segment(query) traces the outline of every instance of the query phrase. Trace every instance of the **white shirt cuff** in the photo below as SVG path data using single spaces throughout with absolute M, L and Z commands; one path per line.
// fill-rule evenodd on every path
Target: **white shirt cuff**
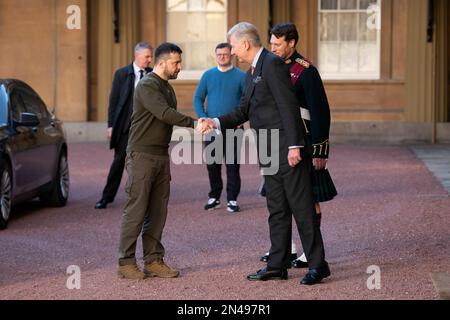
M 214 118 L 213 121 L 215 122 L 217 129 L 215 130 L 221 131 L 221 127 L 220 122 L 218 118 Z

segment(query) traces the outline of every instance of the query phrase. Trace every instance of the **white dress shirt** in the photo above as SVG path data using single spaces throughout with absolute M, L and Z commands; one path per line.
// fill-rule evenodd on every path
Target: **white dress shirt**
M 252 63 L 252 67 L 255 68 L 256 68 L 257 64 L 262 53 L 264 49 L 262 46 L 259 51 L 257 53 Z
M 135 89 L 138 83 L 139 83 L 141 74 L 140 71 L 141 69 L 143 72 L 144 77 L 146 73 L 145 69 L 142 69 L 137 66 L 135 62 L 133 62 L 134 73 L 135 75 L 135 81 L 134 85 Z

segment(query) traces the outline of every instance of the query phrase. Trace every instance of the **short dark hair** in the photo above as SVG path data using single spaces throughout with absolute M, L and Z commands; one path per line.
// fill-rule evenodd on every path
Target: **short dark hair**
M 299 35 L 296 27 L 295 24 L 291 23 L 292 22 L 288 22 L 286 23 L 281 23 L 276 25 L 271 29 L 270 33 L 276 37 L 277 38 L 279 38 L 284 37 L 285 41 L 290 42 L 288 41 L 295 40 L 295 44 L 296 46 L 299 40 Z
M 231 52 L 232 47 L 229 43 L 221 43 L 217 45 L 215 51 L 219 50 L 217 49 L 221 49 L 228 48 Z
M 166 42 L 166 43 L 161 44 L 156 50 L 155 55 L 155 64 L 157 64 L 159 60 L 163 58 L 167 58 L 167 56 L 173 53 L 183 54 L 181 48 L 176 45 L 175 44 Z

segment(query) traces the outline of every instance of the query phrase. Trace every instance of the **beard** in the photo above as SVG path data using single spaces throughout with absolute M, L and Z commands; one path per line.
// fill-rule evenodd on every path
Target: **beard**
M 180 71 L 175 71 L 171 73 L 168 69 L 166 65 L 164 72 L 167 76 L 167 77 L 169 80 L 173 80 L 177 79 L 179 72 Z

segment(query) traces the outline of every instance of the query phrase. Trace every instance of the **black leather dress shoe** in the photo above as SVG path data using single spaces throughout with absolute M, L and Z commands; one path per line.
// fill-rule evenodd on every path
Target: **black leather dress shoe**
M 320 268 L 314 269 L 310 269 L 306 276 L 302 279 L 300 283 L 304 285 L 313 285 L 323 281 L 321 280 L 327 277 L 331 274 L 328 264 L 324 265 L 326 266 Z
M 293 268 L 308 268 L 308 263 L 300 260 L 298 259 L 294 260 L 293 260 L 291 264 Z
M 288 274 L 286 269 L 274 270 L 268 270 L 267 268 L 263 268 L 256 273 L 248 275 L 247 278 L 250 281 L 257 281 L 278 280 L 287 280 L 288 278 Z
M 95 208 L 96 209 L 106 209 L 107 205 L 109 202 L 103 199 L 102 199 L 96 203 Z

